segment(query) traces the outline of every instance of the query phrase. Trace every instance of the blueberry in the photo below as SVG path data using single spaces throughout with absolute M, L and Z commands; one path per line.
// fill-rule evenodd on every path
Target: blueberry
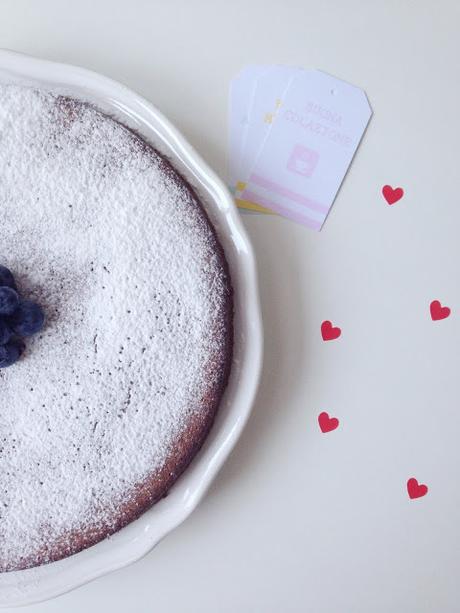
M 10 342 L 5 345 L 0 346 L 0 368 L 4 368 L 9 366 L 16 362 L 21 355 L 25 347 L 21 341 L 16 340 Z
M 8 268 L 5 267 L 0 265 L 0 286 L 6 286 L 16 290 L 16 284 L 13 276 L 11 272 Z
M 12 332 L 8 324 L 2 319 L 0 319 L 0 345 L 5 345 L 10 339 L 12 335 Z
M 10 287 L 6 286 L 0 286 L 0 315 L 11 315 L 16 309 L 18 305 L 19 301 L 18 295 L 15 290 Z
M 42 329 L 44 322 L 44 313 L 40 306 L 32 301 L 24 300 L 25 301 L 20 301 L 14 313 L 8 318 L 8 322 L 13 332 L 19 336 L 30 336 L 38 332 Z

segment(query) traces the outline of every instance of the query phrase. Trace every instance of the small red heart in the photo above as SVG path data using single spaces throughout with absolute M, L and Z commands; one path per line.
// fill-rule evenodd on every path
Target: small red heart
M 382 189 L 382 193 L 385 199 L 390 206 L 400 200 L 404 196 L 404 191 L 402 187 L 393 188 L 389 185 L 385 185 Z
M 441 305 L 440 301 L 435 300 L 430 303 L 430 311 L 431 317 L 433 321 L 441 320 L 446 318 L 450 315 L 451 311 L 449 307 Z
M 323 412 L 319 414 L 318 419 L 319 426 L 322 432 L 325 433 L 335 430 L 339 424 L 339 420 L 334 417 L 329 417 L 328 412 Z
M 411 499 L 414 499 L 422 497 L 426 495 L 428 491 L 428 487 L 426 485 L 418 483 L 417 479 L 411 477 L 407 482 L 407 488 L 408 494 Z
M 321 327 L 321 332 L 323 340 L 326 341 L 333 340 L 339 338 L 341 334 L 341 329 L 338 327 L 334 327 L 331 322 L 326 320 L 322 322 Z

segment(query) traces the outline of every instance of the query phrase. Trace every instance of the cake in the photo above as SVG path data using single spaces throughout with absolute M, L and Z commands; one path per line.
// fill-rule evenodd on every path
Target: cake
M 0 370 L 0 570 L 4 572 L 29 568 L 68 557 L 112 535 L 163 498 L 200 449 L 212 425 L 227 383 L 232 359 L 233 327 L 232 285 L 223 248 L 197 194 L 168 160 L 129 128 L 88 103 L 43 89 L 15 84 L 0 85 L 0 264 L 12 270 L 21 293 L 42 306 L 47 320 L 42 331 L 29 339 L 18 362 Z

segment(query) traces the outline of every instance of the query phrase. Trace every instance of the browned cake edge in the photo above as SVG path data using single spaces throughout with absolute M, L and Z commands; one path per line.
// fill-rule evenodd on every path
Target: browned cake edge
M 220 350 L 217 363 L 210 362 L 203 376 L 216 381 L 215 385 L 209 387 L 189 422 L 172 446 L 173 450 L 160 471 L 153 473 L 141 483 L 138 484 L 130 494 L 127 501 L 120 506 L 116 517 L 112 517 L 105 523 L 87 527 L 83 530 L 69 532 L 39 551 L 23 559 L 13 567 L 6 561 L 0 565 L 0 571 L 14 571 L 27 569 L 63 559 L 94 545 L 115 533 L 139 517 L 157 502 L 167 495 L 170 489 L 186 469 L 201 448 L 212 426 L 229 378 L 233 354 L 233 291 L 229 269 L 223 248 L 219 241 L 214 227 L 193 188 L 172 165 L 170 161 L 147 143 L 140 135 L 123 125 L 127 129 L 140 141 L 146 153 L 150 151 L 161 158 L 162 171 L 178 182 L 187 190 L 194 205 L 200 209 L 214 237 L 213 249 L 227 278 L 227 297 L 222 324 L 226 329 L 225 341 Z M 62 109 L 72 113 L 72 99 L 61 98 Z

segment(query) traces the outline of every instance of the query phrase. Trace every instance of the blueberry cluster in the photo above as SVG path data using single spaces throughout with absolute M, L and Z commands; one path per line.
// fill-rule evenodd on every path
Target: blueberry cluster
M 39 305 L 31 301 L 20 299 L 14 278 L 10 270 L 0 264 L 0 368 L 4 368 L 13 364 L 19 359 L 25 347 L 22 338 L 33 335 L 42 329 L 44 322 L 44 313 Z

